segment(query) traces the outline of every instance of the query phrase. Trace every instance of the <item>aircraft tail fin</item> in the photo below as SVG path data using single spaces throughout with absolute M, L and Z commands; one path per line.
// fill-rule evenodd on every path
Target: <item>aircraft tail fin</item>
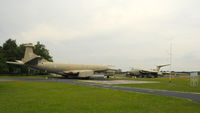
M 168 64 L 164 65 L 160 65 L 156 67 L 157 71 L 159 72 L 162 67 L 169 66 L 171 64 Z
M 39 58 L 41 57 L 33 53 L 33 49 L 34 45 L 33 47 L 32 43 L 27 44 L 23 45 L 25 46 L 25 51 L 24 58 L 21 60 L 25 63 L 37 58 Z

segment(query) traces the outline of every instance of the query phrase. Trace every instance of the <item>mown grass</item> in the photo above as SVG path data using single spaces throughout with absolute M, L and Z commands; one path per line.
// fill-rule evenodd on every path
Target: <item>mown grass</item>
M 0 113 L 198 113 L 200 110 L 200 104 L 183 99 L 155 95 L 136 93 L 105 89 L 84 86 L 61 83 L 37 82 L 13 81 L 11 82 L 0 82 Z
M 200 79 L 198 80 L 198 84 L 196 86 L 192 86 L 190 80 L 190 78 L 173 78 L 172 77 L 171 82 L 169 78 L 147 78 L 141 79 L 142 78 L 138 79 L 129 79 L 129 80 L 146 81 L 157 81 L 161 83 L 156 83 L 140 84 L 118 84 L 118 86 L 132 87 L 139 88 L 155 89 L 162 90 L 178 91 L 187 92 L 196 92 L 200 93 Z
M 191 86 L 190 78 L 172 78 L 171 83 L 169 78 L 138 78 L 136 79 L 130 78 L 126 79 L 105 79 L 102 81 L 107 80 L 109 81 L 114 80 L 128 80 L 145 81 L 157 81 L 161 83 L 156 83 L 140 84 L 117 84 L 117 86 L 133 87 L 138 88 L 145 88 L 149 89 L 166 90 L 173 91 L 190 92 L 195 92 L 200 93 L 200 78 L 198 81 L 198 85 L 196 86 Z M 2 78 L 19 78 L 36 79 L 45 79 L 50 77 L 47 75 L 42 75 L 26 76 L 12 76 L 14 75 L 8 76 L 8 75 L 6 76 L 0 76 L 0 80 Z
M 31 75 L 25 76 L 27 75 L 0 75 L 0 79 L 3 78 L 24 78 L 37 79 L 43 79 L 44 77 L 44 79 L 49 76 L 47 75 Z

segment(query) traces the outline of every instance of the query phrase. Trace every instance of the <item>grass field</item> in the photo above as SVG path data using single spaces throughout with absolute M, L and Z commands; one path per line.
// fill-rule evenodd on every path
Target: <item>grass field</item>
M 0 75 L 0 79 L 3 78 L 25 78 L 36 79 L 40 79 L 48 77 L 48 75 L 33 75 L 29 76 L 31 75 L 27 76 L 23 75 L 24 76 L 20 75 Z
M 197 81 L 199 81 L 197 86 L 191 86 L 190 82 L 190 78 L 172 78 L 171 82 L 169 82 L 169 78 L 142 78 L 134 79 L 131 78 L 127 79 L 104 79 L 107 80 L 128 80 L 145 81 L 157 81 L 161 83 L 156 83 L 140 84 L 119 84 L 115 86 L 119 86 L 131 87 L 140 88 L 145 88 L 150 89 L 165 90 L 173 91 L 190 92 L 195 92 L 200 93 L 200 79 Z M 45 75 L 40 75 L 36 76 L 0 76 L 0 78 L 22 78 L 39 79 L 45 79 L 49 76 Z
M 0 82 L 0 113 L 199 113 L 200 109 L 200 104 L 183 99 L 155 95 L 136 93 L 105 89 L 90 87 L 75 85 L 71 85 L 63 83 L 36 82 L 31 82 L 19 81 L 13 82 Z
M 143 88 L 152 89 L 165 90 L 175 91 L 192 92 L 196 92 L 200 93 L 200 79 L 197 81 L 199 81 L 197 86 L 191 86 L 190 82 L 190 78 L 172 78 L 171 82 L 169 82 L 169 78 L 146 78 L 142 79 L 128 79 L 130 80 L 147 81 L 157 81 L 161 83 L 156 83 L 140 84 L 121 84 L 116 86 L 120 86 L 130 87 Z

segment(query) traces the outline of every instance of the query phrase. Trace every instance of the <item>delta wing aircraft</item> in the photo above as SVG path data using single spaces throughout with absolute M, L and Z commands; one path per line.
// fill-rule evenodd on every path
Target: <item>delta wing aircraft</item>
M 76 64 L 66 64 L 60 63 L 50 62 L 33 53 L 33 50 L 34 46 L 30 43 L 31 44 L 26 44 L 24 45 L 26 49 L 25 50 L 24 58 L 21 60 L 16 60 L 16 62 L 7 61 L 8 64 L 23 65 L 32 68 L 42 70 L 44 70 L 48 72 L 58 74 L 68 78 L 89 78 L 95 75 L 93 74 L 95 73 L 101 73 L 101 72 L 105 73 L 110 72 L 110 73 L 114 72 L 115 69 L 113 69 L 109 66 L 99 65 L 94 65 Z M 110 76 L 108 75 L 104 75 L 108 77 Z
M 156 78 L 159 76 L 157 75 L 162 75 L 162 72 L 159 70 L 163 67 L 171 65 L 169 64 L 165 64 L 167 65 L 162 65 L 156 66 L 156 69 L 142 69 L 132 68 L 129 72 L 128 70 L 128 75 L 134 76 L 142 78 L 146 77 L 144 78 Z

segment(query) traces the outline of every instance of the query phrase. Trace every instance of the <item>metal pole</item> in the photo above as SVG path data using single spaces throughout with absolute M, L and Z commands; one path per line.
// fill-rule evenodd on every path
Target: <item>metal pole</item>
M 172 40 L 170 43 L 170 82 L 172 82 Z

